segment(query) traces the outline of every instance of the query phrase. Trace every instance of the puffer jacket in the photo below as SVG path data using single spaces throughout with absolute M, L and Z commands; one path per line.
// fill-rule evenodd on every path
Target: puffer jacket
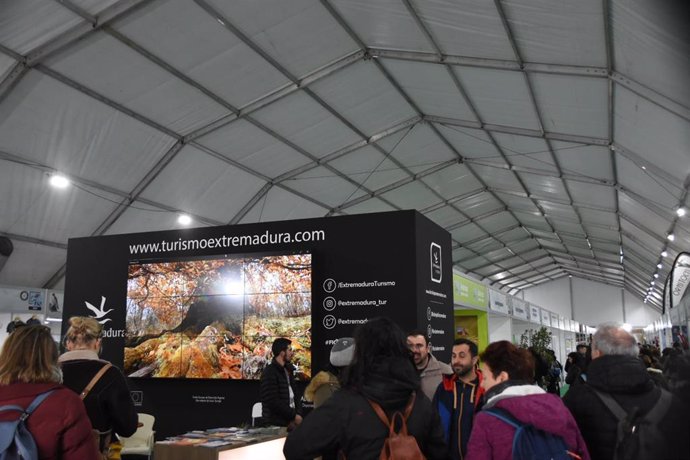
M 8 385 L 0 385 L 0 406 L 9 405 L 17 405 L 24 408 L 29 406 L 36 396 L 49 390 L 54 390 L 28 418 L 26 424 L 36 443 L 40 460 L 97 460 L 100 456 L 92 435 L 91 424 L 81 400 L 73 391 L 59 384 L 47 383 L 16 383 Z M 17 420 L 19 413 L 15 411 L 2 411 L 0 415 L 0 421 Z
M 311 459 L 325 453 L 342 450 L 346 458 L 359 460 L 378 459 L 385 439 L 388 435 L 388 429 L 378 417 L 369 403 L 369 399 L 379 403 L 389 417 L 396 411 L 403 411 L 409 400 L 412 393 L 416 394 L 415 403 L 407 422 L 408 432 L 415 437 L 424 455 L 430 460 L 445 460 L 447 451 L 440 422 L 428 399 L 420 392 L 420 382 L 415 368 L 410 360 L 399 360 L 388 358 L 376 366 L 377 372 L 373 374 L 361 388 L 345 388 L 338 391 L 320 407 L 312 412 L 287 438 L 284 448 L 284 454 L 287 460 Z
M 483 409 L 476 415 L 468 447 L 466 460 L 509 460 L 513 458 L 513 441 L 516 430 L 514 427 L 483 411 L 489 408 L 494 407 L 505 410 L 521 422 L 532 425 L 538 429 L 561 436 L 570 451 L 577 454 L 584 460 L 590 458 L 583 438 L 574 419 L 557 395 L 547 393 L 537 385 L 523 384 L 511 385 L 510 381 L 501 388 L 493 388 L 487 393 L 488 399 Z
M 280 365 L 274 358 L 270 364 L 264 369 L 260 384 L 260 397 L 262 404 L 262 415 L 261 424 L 267 425 L 287 426 L 295 417 L 299 413 L 298 396 L 294 395 L 294 401 L 295 407 L 290 407 L 290 401 L 289 388 L 292 387 L 294 393 L 294 381 L 292 371 L 292 365 L 288 362 L 285 367 Z
M 83 401 L 93 428 L 103 432 L 111 430 L 120 435 L 128 437 L 136 431 L 138 418 L 125 378 L 119 369 L 113 366 L 104 373 Z M 107 362 L 98 359 L 98 355 L 94 351 L 78 350 L 67 352 L 60 356 L 59 360 L 63 373 L 63 383 L 77 394 L 81 393 L 95 375 Z
M 585 384 L 573 386 L 564 397 L 563 401 L 573 415 L 583 435 L 593 459 L 600 460 L 612 459 L 616 443 L 618 421 L 591 388 L 609 393 L 627 412 L 637 407 L 640 414 L 646 414 L 659 399 L 662 389 L 655 385 L 641 360 L 634 356 L 612 355 L 604 355 L 591 361 L 587 372 L 588 378 Z M 683 402 L 674 396 L 671 408 L 657 428 L 666 435 L 665 444 L 657 446 L 653 460 L 690 459 L 690 422 L 687 415 L 688 409 Z

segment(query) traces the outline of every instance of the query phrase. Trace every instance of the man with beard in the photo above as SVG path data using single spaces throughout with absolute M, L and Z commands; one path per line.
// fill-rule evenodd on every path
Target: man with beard
M 454 460 L 461 460 L 465 457 L 473 423 L 475 413 L 479 411 L 482 397 L 484 391 L 481 385 L 483 378 L 481 371 L 477 369 L 478 353 L 478 348 L 475 343 L 467 339 L 455 339 L 452 350 L 451 363 L 453 374 L 449 376 L 444 376 L 435 393 L 433 403 L 438 410 L 445 433 L 446 439 L 449 448 L 448 457 Z
M 439 384 L 441 383 L 443 375 L 453 375 L 452 368 L 447 364 L 438 361 L 430 352 L 430 347 L 423 332 L 415 330 L 410 332 L 407 337 L 407 343 L 408 347 L 412 353 L 413 359 L 421 380 L 421 388 L 423 393 L 431 400 Z
M 273 360 L 263 371 L 260 386 L 260 396 L 262 404 L 262 424 L 269 425 L 287 426 L 289 432 L 303 421 L 297 407 L 293 383 L 293 376 L 292 372 L 294 368 L 291 363 L 294 352 L 291 347 L 291 340 L 284 338 L 276 338 L 272 344 Z

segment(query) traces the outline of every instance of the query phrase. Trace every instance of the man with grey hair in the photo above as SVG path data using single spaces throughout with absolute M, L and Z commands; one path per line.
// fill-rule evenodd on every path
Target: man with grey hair
M 592 339 L 592 361 L 588 368 L 586 384 L 571 387 L 563 400 L 573 415 L 585 440 L 592 459 L 602 460 L 619 459 L 652 458 L 656 460 L 690 458 L 690 423 L 686 415 L 688 410 L 678 398 L 673 396 L 667 391 L 655 385 L 638 356 L 638 349 L 635 337 L 618 324 L 608 323 L 599 326 Z M 619 421 L 622 417 L 621 429 L 627 421 L 627 430 L 619 431 Z M 643 438 L 648 441 L 645 447 L 636 444 Z

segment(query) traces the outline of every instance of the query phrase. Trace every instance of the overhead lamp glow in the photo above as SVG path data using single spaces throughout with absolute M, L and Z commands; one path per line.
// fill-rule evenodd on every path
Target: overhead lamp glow
M 661 263 L 659 263 L 658 265 L 657 263 L 657 268 L 661 269 L 663 267 Z
M 686 209 L 683 207 L 679 207 L 676 211 L 678 217 L 682 217 L 686 215 Z
M 655 285 L 656 281 L 653 280 L 653 282 L 652 280 L 650 284 L 653 286 Z
M 675 235 L 672 233 L 671 233 L 667 235 L 667 239 L 670 241 L 674 241 L 675 239 Z
M 64 189 L 70 185 L 70 181 L 64 176 L 57 174 L 55 174 L 50 176 L 49 182 L 52 187 Z
M 653 278 L 658 278 L 659 276 L 658 272 L 657 274 L 656 272 L 653 276 L 655 277 Z
M 661 252 L 661 257 L 666 257 L 668 256 L 668 252 L 665 250 Z
M 627 332 L 631 332 L 632 330 L 632 325 L 628 323 L 624 323 L 622 326 L 622 330 L 623 329 Z
M 189 225 L 192 223 L 192 219 L 189 215 L 185 214 L 180 214 L 178 217 L 177 222 L 181 225 Z

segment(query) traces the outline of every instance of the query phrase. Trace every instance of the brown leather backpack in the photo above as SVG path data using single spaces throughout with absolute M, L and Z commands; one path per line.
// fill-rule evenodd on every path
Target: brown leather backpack
M 389 434 L 385 441 L 379 457 L 380 460 L 426 460 L 426 458 L 422 453 L 414 436 L 408 434 L 407 427 L 407 420 L 413 408 L 416 396 L 413 392 L 403 414 L 397 410 L 389 420 L 381 406 L 373 401 L 369 400 L 369 402 L 379 418 L 389 429 Z M 395 427 L 397 418 L 400 418 L 400 430 L 396 432 Z

